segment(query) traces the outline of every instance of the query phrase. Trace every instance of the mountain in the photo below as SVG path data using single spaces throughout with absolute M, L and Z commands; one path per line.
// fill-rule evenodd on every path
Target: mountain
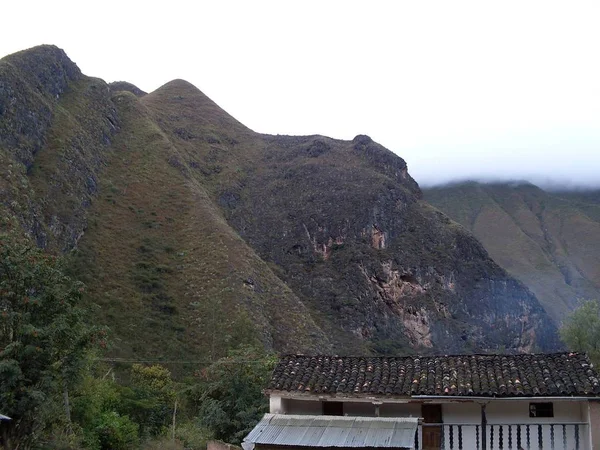
M 578 304 L 578 299 L 600 298 L 600 191 L 557 191 L 547 192 L 529 183 L 485 183 L 467 182 L 428 189 L 423 194 L 428 201 L 472 232 L 480 241 L 495 261 L 532 290 L 552 318 L 558 323 Z
M 72 273 L 87 284 L 86 298 L 98 322 L 108 324 L 114 333 L 112 355 L 208 361 L 222 355 L 227 348 L 253 342 L 281 352 L 394 353 L 416 350 L 432 353 L 467 351 L 554 349 L 559 346 L 555 326 L 531 291 L 498 266 L 470 233 L 422 200 L 421 190 L 409 174 L 404 160 L 362 134 L 348 142 L 320 136 L 273 136 L 256 133 L 237 121 L 187 81 L 175 80 L 148 94 L 125 82 L 111 83 L 83 75 L 60 48 L 41 46 L 0 59 L 0 206 L 3 215 L 22 227 L 42 249 L 67 255 Z

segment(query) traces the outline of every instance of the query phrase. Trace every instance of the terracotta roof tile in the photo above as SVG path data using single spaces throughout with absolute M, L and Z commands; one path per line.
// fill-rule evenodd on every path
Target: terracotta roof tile
M 504 397 L 527 396 L 600 396 L 600 378 L 584 353 L 556 353 L 552 354 L 483 355 L 381 357 L 353 357 L 288 355 L 281 358 L 273 373 L 268 389 L 276 391 L 301 392 L 310 394 L 401 396 L 428 395 Z

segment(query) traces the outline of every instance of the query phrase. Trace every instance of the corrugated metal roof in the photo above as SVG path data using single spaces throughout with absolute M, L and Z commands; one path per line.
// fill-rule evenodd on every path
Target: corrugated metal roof
M 288 415 L 275 414 L 266 414 L 263 418 L 243 441 L 256 444 L 288 445 L 312 447 L 390 447 L 411 449 L 414 445 L 414 438 L 418 423 L 418 418 L 396 418 L 333 416 Z

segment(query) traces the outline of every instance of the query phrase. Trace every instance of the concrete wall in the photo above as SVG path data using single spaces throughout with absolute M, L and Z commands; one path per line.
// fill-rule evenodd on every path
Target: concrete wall
M 594 450 L 600 450 L 600 401 L 589 401 L 588 404 L 587 414 L 588 422 L 594 425 L 590 427 L 588 438 L 591 443 L 591 448 Z

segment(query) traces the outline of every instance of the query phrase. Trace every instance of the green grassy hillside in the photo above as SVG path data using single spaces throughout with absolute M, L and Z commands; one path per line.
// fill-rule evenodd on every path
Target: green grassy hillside
M 119 92 L 112 97 L 122 120 L 120 132 L 112 143 L 113 153 L 100 186 L 102 194 L 89 211 L 90 226 L 79 246 L 77 265 L 90 289 L 90 294 L 103 308 L 103 314 L 118 337 L 118 354 L 151 356 L 165 353 L 178 358 L 194 356 L 210 360 L 224 355 L 228 348 L 255 341 L 280 350 L 325 351 L 329 349 L 327 337 L 313 322 L 309 311 L 227 224 L 203 188 L 177 161 L 183 157 L 151 119 L 144 106 L 131 93 Z
M 553 318 L 558 322 L 576 306 L 579 298 L 600 298 L 600 209 L 597 192 L 546 192 L 531 184 L 484 184 L 470 182 L 425 190 L 425 199 L 471 231 L 482 243 L 495 261 L 517 278 L 524 282 L 536 295 Z

